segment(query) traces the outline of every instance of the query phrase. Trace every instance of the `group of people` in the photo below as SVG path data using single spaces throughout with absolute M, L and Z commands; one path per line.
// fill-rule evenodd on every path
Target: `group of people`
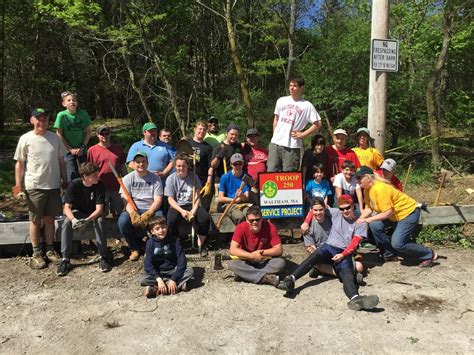
M 396 162 L 391 159 L 384 160 L 380 152 L 370 146 L 370 132 L 362 127 L 356 133 L 358 146 L 352 149 L 345 147 L 348 135 L 344 129 L 334 130 L 334 144 L 327 146 L 323 135 L 312 136 L 311 147 L 302 154 L 303 138 L 314 134 L 321 126 L 321 118 L 312 104 L 302 98 L 304 83 L 303 78 L 295 77 L 289 83 L 289 95 L 278 99 L 274 113 L 272 138 L 268 150 L 259 143 L 259 131 L 255 128 L 248 129 L 243 143 L 239 143 L 240 126 L 229 124 L 224 133 L 220 133 L 218 118 L 195 122 L 193 136 L 172 147 L 170 131 L 149 122 L 142 126 L 143 140 L 133 143 L 126 155 L 118 144 L 112 143 L 112 129 L 105 124 L 96 128 L 98 143 L 87 149 L 92 133 L 90 117 L 85 110 L 78 109 L 77 94 L 68 91 L 61 94 L 64 110 L 57 115 L 54 125 L 57 134 L 48 131 L 49 114 L 42 108 L 33 109 L 30 119 L 33 129 L 20 138 L 14 157 L 16 161 L 14 195 L 27 198 L 30 219 L 30 234 L 33 250 L 31 266 L 38 270 L 47 266 L 47 260 L 59 265 L 57 271 L 58 276 L 66 276 L 72 267 L 70 262 L 73 231 L 93 225 L 100 258 L 99 268 L 103 273 L 111 270 L 113 261 L 108 254 L 104 217 L 109 213 L 118 219 L 118 229 L 130 248 L 129 261 L 136 261 L 144 254 L 145 274 L 140 282 L 148 297 L 185 290 L 194 270 L 186 266 L 186 258 L 179 242 L 180 225 L 183 221 L 193 225 L 201 255 L 206 256 L 205 242 L 211 227 L 210 209 L 212 198 L 216 195 L 218 213 L 231 206 L 229 214 L 236 226 L 229 250 L 234 258 L 229 264 L 238 279 L 254 283 L 270 284 L 291 292 L 297 279 L 310 271 L 313 276 L 318 272 L 339 276 L 349 301 L 349 309 L 371 309 L 379 303 L 377 296 L 359 296 L 357 277 L 364 267 L 352 259 L 359 244 L 371 232 L 385 260 L 395 260 L 398 256 L 418 258 L 422 267 L 429 267 L 437 257 L 436 252 L 410 241 L 416 231 L 420 210 L 415 201 L 402 192 L 401 182 L 394 176 Z M 305 189 L 305 199 L 309 212 L 302 226 L 305 245 L 310 255 L 293 273 L 282 280 L 277 276 L 285 267 L 282 245 L 275 227 L 269 220 L 263 220 L 258 204 L 258 174 L 267 171 L 295 171 L 302 170 Z M 61 256 L 54 249 L 54 217 L 63 214 L 64 218 L 61 227 Z M 46 241 L 45 255 L 41 249 L 40 236 L 43 226 Z M 184 146 L 191 148 L 193 153 L 176 149 Z M 387 235 L 387 226 L 392 226 L 393 235 Z M 65 192 L 61 198 L 61 187 Z

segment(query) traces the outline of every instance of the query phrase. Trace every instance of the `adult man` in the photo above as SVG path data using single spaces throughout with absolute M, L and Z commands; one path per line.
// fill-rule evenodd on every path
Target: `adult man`
M 172 146 L 172 137 L 171 132 L 168 128 L 164 128 L 160 130 L 159 135 L 159 140 L 164 143 L 168 145 L 169 149 L 172 151 L 173 155 L 173 158 L 176 153 L 176 148 Z
M 247 211 L 246 216 L 246 220 L 238 225 L 235 230 L 231 241 L 229 253 L 240 260 L 234 260 L 229 262 L 229 266 L 236 276 L 244 281 L 256 284 L 267 284 L 277 286 L 279 279 L 278 274 L 285 266 L 285 259 L 279 258 L 283 252 L 282 244 L 275 226 L 271 222 L 262 219 L 261 210 L 256 206 L 252 206 Z
M 248 207 L 247 204 L 249 201 L 249 192 L 250 188 L 247 184 L 243 184 L 243 189 L 239 189 L 242 184 L 244 174 L 243 169 L 244 161 L 243 157 L 240 153 L 236 153 L 231 156 L 230 162 L 232 167 L 232 170 L 222 176 L 220 180 L 217 210 L 219 212 L 223 212 L 227 204 L 229 203 L 236 197 L 234 204 L 230 210 L 230 217 L 233 222 L 237 224 L 244 220 L 246 211 Z
M 100 125 L 96 131 L 99 142 L 88 150 L 87 156 L 87 160 L 91 162 L 99 167 L 99 177 L 106 189 L 104 205 L 104 216 L 108 216 L 109 209 L 113 216 L 116 217 L 123 211 L 123 204 L 119 192 L 119 183 L 114 175 L 109 163 L 111 163 L 118 172 L 126 173 L 125 164 L 125 155 L 120 145 L 111 143 L 111 129 L 106 125 Z
M 239 128 L 236 124 L 229 124 L 226 130 L 226 135 L 224 141 L 215 147 L 213 151 L 213 155 L 211 163 L 211 167 L 213 167 L 216 177 L 220 178 L 223 174 L 228 172 L 230 169 L 230 157 L 235 153 L 241 153 L 241 146 L 238 142 Z
M 343 171 L 342 164 L 343 166 L 344 161 L 349 160 L 353 162 L 356 169 L 361 166 L 358 158 L 355 152 L 349 148 L 346 147 L 347 138 L 348 136 L 347 132 L 343 129 L 337 129 L 333 132 L 334 134 L 334 144 L 326 147 L 326 178 L 333 182 L 334 180 L 334 176 Z
M 63 210 L 65 217 L 62 225 L 61 238 L 61 247 L 62 259 L 57 271 L 57 276 L 65 276 L 72 268 L 70 261 L 72 250 L 73 229 L 82 229 L 91 221 L 95 232 L 97 247 L 101 257 L 99 268 L 101 272 L 106 272 L 110 271 L 112 267 L 107 255 L 107 240 L 104 233 L 103 216 L 102 218 L 105 195 L 105 187 L 99 180 L 99 168 L 91 162 L 81 163 L 79 170 L 80 178 L 73 180 L 69 185 L 64 197 L 64 205 Z
M 204 139 L 207 132 L 207 124 L 203 121 L 197 121 L 195 124 L 194 133 L 193 137 L 188 140 L 194 151 L 196 164 L 196 170 L 195 172 L 198 177 L 202 187 L 206 191 L 202 191 L 201 206 L 207 211 L 209 211 L 213 194 L 214 194 L 214 187 L 212 183 L 213 171 L 214 169 L 210 166 L 212 155 L 212 148 Z
M 223 133 L 219 133 L 219 125 L 217 117 L 211 116 L 208 121 L 208 129 L 206 135 L 204 139 L 212 148 L 214 148 L 225 139 L 225 134 Z
M 47 266 L 40 249 L 41 226 L 43 222 L 46 241 L 46 257 L 51 261 L 58 264 L 60 257 L 54 250 L 54 216 L 61 215 L 62 205 L 60 196 L 61 178 L 66 182 L 66 171 L 64 159 L 65 147 L 55 134 L 47 130 L 49 120 L 49 116 L 43 108 L 37 108 L 32 111 L 30 119 L 33 129 L 20 137 L 14 156 L 15 162 L 15 185 L 12 190 L 15 197 L 26 197 L 29 211 L 29 233 L 33 250 L 33 255 L 29 265 L 34 269 L 41 269 Z M 21 185 L 24 176 L 25 193 Z
M 76 92 L 66 91 L 61 94 L 62 102 L 62 106 L 66 109 L 58 113 L 54 125 L 57 134 L 66 148 L 67 152 L 65 156 L 68 182 L 79 177 L 78 170 L 79 164 L 86 161 L 86 157 L 87 145 L 89 141 L 91 133 L 90 125 L 91 121 L 89 114 L 84 110 L 78 109 L 78 101 Z
M 395 160 L 388 158 L 390 159 L 385 159 L 378 170 L 375 170 L 375 173 L 380 176 L 381 176 L 390 182 L 394 187 L 403 192 L 403 186 L 400 180 L 395 176 L 396 164 Z
M 289 96 L 285 96 L 278 99 L 275 107 L 273 125 L 273 136 L 269 145 L 268 172 L 281 171 L 295 171 L 299 169 L 300 163 L 300 150 L 302 147 L 303 138 L 312 134 L 318 130 L 321 126 L 321 119 L 318 113 L 312 104 L 302 98 L 302 94 L 304 85 L 304 80 L 300 77 L 293 77 L 289 83 Z M 308 129 L 304 130 L 308 123 L 313 124 Z
M 188 156 L 184 153 L 178 153 L 175 159 L 175 166 L 176 172 L 171 174 L 167 179 L 164 194 L 168 199 L 169 208 L 167 216 L 167 222 L 168 228 L 174 236 L 178 236 L 179 232 L 178 223 L 185 221 L 192 222 L 197 230 L 198 244 L 201 256 L 207 256 L 207 250 L 202 247 L 207 237 L 210 225 L 210 216 L 200 205 L 200 194 L 201 184 L 194 172 L 189 172 Z
M 125 207 L 118 220 L 118 227 L 120 232 L 127 240 L 131 253 L 129 259 L 131 261 L 137 261 L 144 247 L 144 243 L 142 239 L 145 234 L 144 228 L 146 227 L 149 219 L 153 216 L 163 216 L 163 212 L 160 209 L 163 197 L 163 189 L 161 179 L 156 175 L 147 170 L 148 166 L 148 158 L 146 152 L 137 151 L 134 156 L 132 163 L 136 169 L 122 179 L 124 185 L 138 210 L 136 210 L 134 205 L 128 200 L 124 191 L 121 187 L 120 191 Z
M 247 130 L 246 138 L 246 142 L 242 146 L 242 154 L 244 158 L 247 165 L 247 173 L 251 176 L 253 180 L 257 181 L 258 177 L 258 173 L 265 172 L 267 168 L 266 164 L 268 157 L 268 152 L 266 148 L 262 146 L 259 142 L 259 133 L 257 128 L 251 128 Z
M 331 264 L 343 284 L 343 288 L 346 295 L 349 299 L 348 306 L 350 310 L 373 309 L 378 303 L 378 298 L 376 295 L 362 296 L 359 295 L 354 273 L 354 266 L 352 256 L 361 240 L 367 236 L 367 223 L 356 223 L 357 218 L 354 213 L 354 207 L 352 199 L 349 195 L 342 195 L 338 200 L 339 209 L 333 208 L 328 209 L 332 221 L 332 225 L 327 242 L 312 253 L 303 262 L 294 272 L 279 283 L 278 288 L 288 291 L 292 291 L 295 285 L 295 281 L 307 273 L 317 264 Z
M 151 122 L 143 124 L 142 130 L 144 138 L 140 141 L 134 143 L 130 148 L 127 155 L 127 164 L 131 169 L 135 169 L 134 158 L 138 151 L 146 153 L 147 157 L 148 168 L 150 172 L 161 178 L 163 183 L 173 167 L 173 162 L 174 154 L 171 149 L 167 144 L 157 140 L 157 128 L 155 124 Z

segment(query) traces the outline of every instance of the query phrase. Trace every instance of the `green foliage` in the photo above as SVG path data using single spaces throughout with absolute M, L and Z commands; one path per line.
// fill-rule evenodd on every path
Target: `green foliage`
M 469 249 L 474 247 L 472 235 L 467 237 L 463 232 L 463 226 L 456 225 L 440 226 L 430 226 L 432 225 L 423 227 L 420 233 L 417 238 L 417 242 L 422 244 L 427 243 L 431 243 L 437 245 L 444 245 L 455 244 L 465 249 Z
M 9 159 L 7 160 L 0 160 L 0 193 L 11 193 L 11 188 L 15 185 L 14 170 L 15 161 L 13 159 Z

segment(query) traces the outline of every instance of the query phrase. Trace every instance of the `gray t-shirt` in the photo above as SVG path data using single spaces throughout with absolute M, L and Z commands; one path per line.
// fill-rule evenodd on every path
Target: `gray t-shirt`
M 188 173 L 188 175 L 184 178 L 178 177 L 177 173 L 172 173 L 166 180 L 164 195 L 167 196 L 173 197 L 180 207 L 181 206 L 192 205 L 192 187 L 193 182 L 192 173 Z M 196 191 L 200 191 L 201 185 L 199 178 L 196 175 L 195 179 L 195 183 Z
M 364 239 L 367 237 L 367 223 L 356 224 L 356 219 L 352 220 L 345 219 L 342 214 L 340 210 L 336 208 L 329 208 L 328 210 L 331 216 L 332 222 L 332 226 L 327 242 L 330 245 L 341 249 L 345 249 L 350 243 L 354 235 L 358 235 Z
M 304 245 L 307 246 L 314 245 L 318 248 L 324 244 L 327 240 L 331 230 L 332 224 L 330 213 L 326 211 L 326 216 L 324 222 L 320 223 L 317 222 L 313 219 L 311 223 L 309 231 L 303 235 Z
M 138 208 L 142 210 L 147 210 L 151 205 L 154 201 L 154 196 L 163 196 L 163 189 L 161 179 L 153 173 L 149 172 L 144 176 L 140 177 L 136 171 L 133 171 L 125 176 L 122 180 L 124 184 Z M 120 193 L 124 199 L 125 198 L 122 187 L 120 189 Z

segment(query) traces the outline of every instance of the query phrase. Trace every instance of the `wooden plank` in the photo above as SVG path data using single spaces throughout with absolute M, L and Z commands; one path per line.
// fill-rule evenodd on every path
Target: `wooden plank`
M 446 206 L 428 207 L 428 211 L 422 211 L 421 216 L 421 223 L 424 225 L 440 225 L 455 224 L 474 223 L 474 205 L 466 205 L 462 206 Z

